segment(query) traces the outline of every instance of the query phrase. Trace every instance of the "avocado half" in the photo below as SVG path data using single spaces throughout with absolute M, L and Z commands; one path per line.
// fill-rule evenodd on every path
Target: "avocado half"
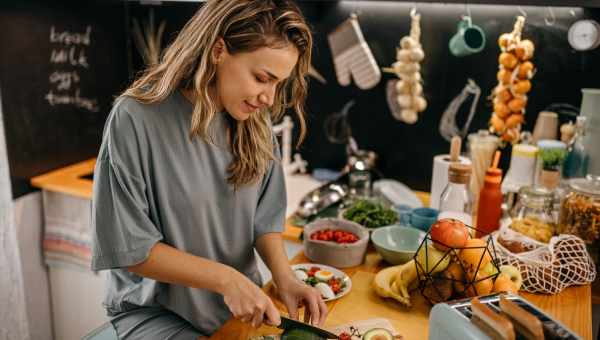
M 370 330 L 363 334 L 362 339 L 365 340 L 392 340 L 395 338 L 394 337 L 391 332 L 390 333 L 387 329 L 381 328 L 375 328 Z

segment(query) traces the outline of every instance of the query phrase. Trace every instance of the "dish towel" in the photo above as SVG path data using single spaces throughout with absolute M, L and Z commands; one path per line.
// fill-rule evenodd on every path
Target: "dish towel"
M 45 227 L 43 242 L 43 248 L 45 261 L 48 266 L 56 266 L 67 267 L 86 271 L 90 271 L 91 259 L 91 228 L 90 224 L 91 200 L 71 196 L 43 191 Z

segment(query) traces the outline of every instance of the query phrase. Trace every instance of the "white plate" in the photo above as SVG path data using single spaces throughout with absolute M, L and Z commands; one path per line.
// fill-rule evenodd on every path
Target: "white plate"
M 325 302 L 330 301 L 336 300 L 349 293 L 352 287 L 352 283 L 350 277 L 343 272 L 333 267 L 321 264 L 313 263 L 302 263 L 298 264 L 292 265 L 292 270 L 303 269 L 308 270 L 312 267 L 318 267 L 322 270 L 326 270 L 332 272 L 335 278 L 340 278 L 345 283 L 345 287 L 332 299 L 324 299 Z

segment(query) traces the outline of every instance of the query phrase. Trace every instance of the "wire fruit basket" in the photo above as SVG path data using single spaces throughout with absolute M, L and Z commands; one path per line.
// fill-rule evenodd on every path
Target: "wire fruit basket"
M 453 247 L 438 241 L 433 241 L 430 230 L 419 246 L 413 258 L 415 263 L 418 281 L 418 287 L 422 295 L 432 304 L 459 298 L 489 294 L 493 286 L 493 282 L 500 273 L 498 257 L 493 237 L 488 237 L 467 243 L 477 243 L 473 246 Z M 469 235 L 479 234 L 476 228 L 466 225 L 469 231 Z M 436 248 L 445 248 L 442 252 Z M 475 240 L 471 236 L 468 239 Z M 433 247 L 437 243 L 438 247 Z

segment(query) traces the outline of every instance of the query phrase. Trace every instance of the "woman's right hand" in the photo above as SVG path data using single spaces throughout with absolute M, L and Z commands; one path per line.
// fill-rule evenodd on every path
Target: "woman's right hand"
M 253 327 L 257 328 L 264 322 L 273 326 L 277 326 L 281 323 L 280 314 L 270 298 L 252 281 L 238 271 L 233 270 L 229 278 L 223 287 L 222 292 L 225 303 L 235 318 L 247 323 L 251 323 Z

